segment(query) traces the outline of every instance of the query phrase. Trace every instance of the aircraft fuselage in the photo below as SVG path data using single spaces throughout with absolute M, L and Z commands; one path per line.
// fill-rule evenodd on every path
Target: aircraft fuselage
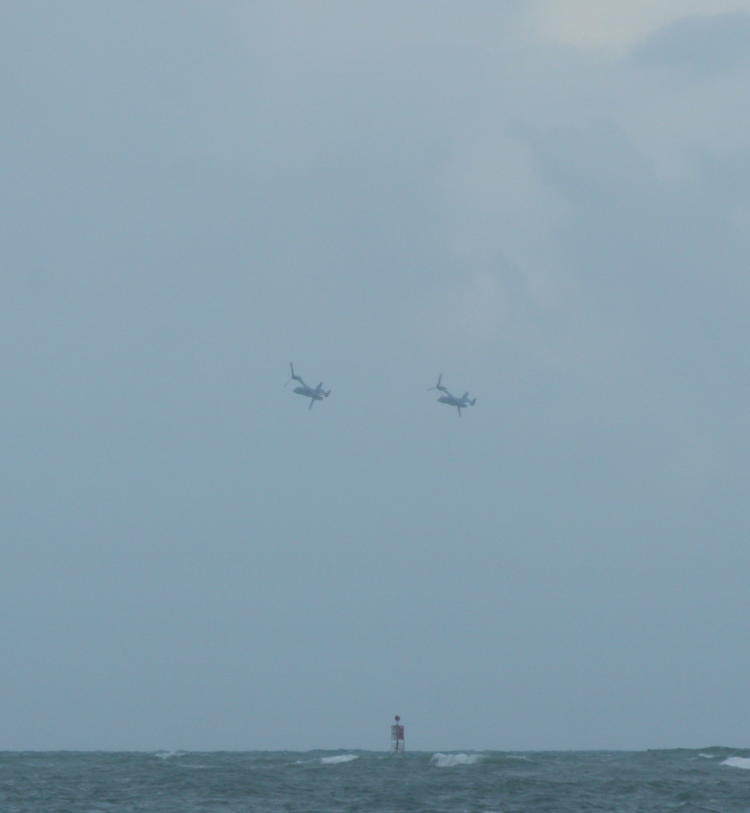
M 441 395 L 437 400 L 442 403 L 453 406 L 462 408 L 468 406 L 469 404 L 466 399 L 460 399 L 445 395 Z
M 308 387 L 299 386 L 294 388 L 293 392 L 302 396 L 311 398 L 315 400 L 323 400 L 324 395 L 321 391 L 312 389 Z

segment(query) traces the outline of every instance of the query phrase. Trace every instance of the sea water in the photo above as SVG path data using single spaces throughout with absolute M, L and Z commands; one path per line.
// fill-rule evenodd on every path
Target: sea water
M 330 813 L 363 811 L 428 811 L 436 813 L 503 813 L 537 811 L 715 811 L 723 813 L 750 811 L 750 750 L 713 747 L 699 750 L 658 750 L 639 752 L 468 752 L 391 754 L 359 751 L 315 752 L 7 752 L 0 754 L 0 812 L 5 813 L 157 813 L 293 813 Z

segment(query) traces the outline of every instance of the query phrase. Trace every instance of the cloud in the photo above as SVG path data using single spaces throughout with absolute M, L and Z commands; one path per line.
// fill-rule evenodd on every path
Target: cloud
M 564 4 L 553 0 L 540 0 L 531 6 L 530 14 L 535 30 L 544 38 L 581 48 L 597 49 L 615 55 L 621 55 L 655 31 L 679 18 L 693 14 L 711 15 L 750 10 L 750 2 L 746 0 L 611 0 L 605 3 L 598 3 L 591 0 L 573 0 Z
M 8 419 L 6 492 L 14 499 L 3 533 L 18 549 L 6 593 L 11 603 L 37 602 L 38 627 L 18 627 L 18 650 L 45 642 L 45 616 L 116 647 L 96 669 L 64 668 L 64 677 L 86 692 L 80 674 L 116 673 L 146 624 L 170 661 L 198 667 L 208 645 L 217 656 L 197 695 L 184 686 L 174 708 L 196 708 L 208 687 L 231 715 L 238 697 L 219 675 L 250 676 L 265 708 L 251 741 L 245 732 L 167 712 L 163 730 L 188 718 L 185 743 L 253 745 L 265 724 L 275 746 L 320 745 L 317 716 L 332 717 L 329 663 L 356 663 L 371 677 L 394 658 L 388 605 L 399 628 L 410 684 L 422 686 L 451 666 L 430 630 L 446 594 L 456 598 L 451 630 L 471 629 L 473 607 L 487 606 L 487 625 L 476 629 L 475 673 L 491 674 L 483 707 L 496 695 L 495 616 L 519 618 L 518 686 L 527 670 L 543 675 L 524 642 L 525 611 L 550 615 L 536 574 L 544 564 L 552 588 L 567 584 L 584 619 L 607 598 L 578 565 L 592 554 L 622 596 L 622 632 L 636 635 L 654 607 L 631 607 L 645 571 L 627 566 L 642 550 L 658 601 L 692 601 L 672 563 L 688 543 L 720 563 L 733 538 L 744 556 L 747 373 L 748 121 L 743 57 L 723 13 L 748 5 L 717 0 L 495 3 L 366 3 L 210 4 L 188 1 L 178 22 L 145 4 L 122 4 L 116 18 L 84 3 L 52 18 L 16 8 L 3 31 L 6 59 L 24 68 L 27 84 L 9 93 L 10 154 L 4 213 L 9 257 L 3 327 Z M 290 359 L 304 376 L 334 386 L 333 398 L 311 413 L 283 385 Z M 479 395 L 477 409 L 460 421 L 423 392 L 441 371 L 447 386 Z M 70 728 L 98 747 L 123 743 L 117 725 L 102 726 L 93 713 Z M 317 656 L 320 704 L 300 704 L 291 677 Z M 539 638 L 539 651 L 597 644 L 572 624 Z M 615 707 L 598 724 L 620 743 L 650 744 L 647 720 L 625 736 Z M 530 729 L 520 717 L 514 733 L 536 747 L 572 740 L 569 730 Z M 703 590 L 714 620 L 746 595 L 739 581 L 735 592 Z M 465 708 L 467 732 L 496 746 L 497 725 Z M 352 679 L 371 700 L 341 696 L 364 722 L 383 689 Z M 14 723 L 21 744 L 50 747 L 21 714 Z M 596 669 L 572 693 L 584 699 L 607 683 Z M 555 673 L 542 688 L 552 699 L 571 694 Z M 314 706 L 314 713 L 294 722 L 295 743 L 277 722 Z M 691 73 L 689 53 L 697 43 L 707 46 L 701 71 Z M 353 657 L 341 640 L 353 630 L 367 645 Z M 112 588 L 117 614 L 88 611 L 101 603 Z M 91 596 L 90 601 L 66 614 L 65 595 Z M 712 63 L 734 41 L 733 58 L 718 72 Z M 33 55 L 25 45 L 37 25 L 45 34 Z M 124 703 L 149 712 L 136 688 Z M 592 723 L 584 701 L 576 709 L 583 730 Z M 459 736 L 441 721 L 432 738 Z M 425 666 L 413 641 L 436 653 Z M 155 662 L 153 676 L 166 682 L 172 673 Z M 724 630 L 729 645 L 742 631 L 739 624 Z M 79 652 L 58 634 L 51 645 Z M 308 616 L 322 635 L 298 626 Z M 738 677 L 732 699 L 747 691 Z
M 746 14 L 675 20 L 649 38 L 642 51 L 624 52 L 620 58 L 601 51 L 586 52 L 531 40 L 510 73 L 500 70 L 502 56 L 497 56 L 492 80 L 480 89 L 461 126 L 450 130 L 450 157 L 441 167 L 441 234 L 448 271 L 434 277 L 422 307 L 424 333 L 435 332 L 437 346 L 472 347 L 474 352 L 491 354 L 503 341 L 524 349 L 530 359 L 599 376 L 612 358 L 638 378 L 637 368 L 657 368 L 648 345 L 660 330 L 683 332 L 678 322 L 661 323 L 657 306 L 679 285 L 686 303 L 703 297 L 709 266 L 714 280 L 739 286 L 736 261 L 745 242 L 738 227 L 747 208 L 729 178 L 732 172 L 743 174 L 748 158 L 745 136 L 750 120 L 737 105 L 746 77 L 739 71 L 710 75 L 710 82 L 679 84 L 651 68 L 664 42 L 664 60 L 688 51 L 690 41 L 707 39 L 718 53 L 727 41 L 742 41 Z M 629 12 L 624 4 L 613 4 L 640 34 L 685 11 L 684 4 L 662 3 L 657 16 L 638 5 Z M 572 8 L 598 18 L 589 3 Z
M 729 13 L 715 16 L 691 16 L 669 23 L 650 36 L 636 48 L 633 57 L 636 63 L 648 67 L 677 68 L 696 78 L 703 78 L 750 65 L 750 13 Z

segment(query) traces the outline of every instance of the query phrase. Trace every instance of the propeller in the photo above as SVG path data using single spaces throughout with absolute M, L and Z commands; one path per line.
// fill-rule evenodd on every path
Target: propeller
M 293 381 L 297 381 L 304 384 L 300 376 L 296 375 L 294 371 L 293 365 L 290 361 L 289 367 L 290 365 L 290 378 L 286 381 L 285 387 L 287 387 L 289 383 Z

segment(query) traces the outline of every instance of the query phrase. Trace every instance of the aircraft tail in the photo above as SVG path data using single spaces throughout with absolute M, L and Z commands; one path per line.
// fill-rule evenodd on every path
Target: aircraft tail
M 468 401 L 469 392 L 467 390 L 463 395 L 461 400 L 466 401 Z

